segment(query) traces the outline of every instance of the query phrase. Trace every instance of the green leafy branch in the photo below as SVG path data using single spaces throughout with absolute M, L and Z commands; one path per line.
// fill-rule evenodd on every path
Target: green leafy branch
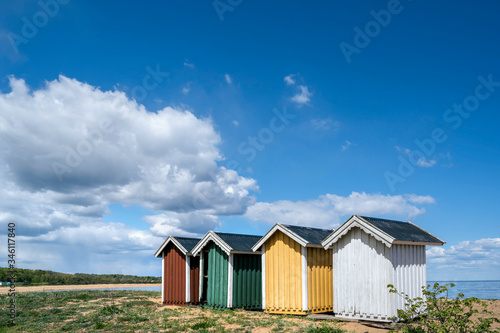
M 484 318 L 479 316 L 476 321 L 471 318 L 475 314 L 480 313 L 486 315 L 493 313 L 488 311 L 486 302 L 474 297 L 463 299 L 464 293 L 459 293 L 455 299 L 448 299 L 449 288 L 456 286 L 452 283 L 443 285 L 436 283 L 432 286 L 422 287 L 422 291 L 423 297 L 410 298 L 406 293 L 400 292 L 392 285 L 388 285 L 389 292 L 396 294 L 404 298 L 406 308 L 397 310 L 397 316 L 393 319 L 401 323 L 403 332 L 417 333 L 418 332 L 438 333 L 499 332 L 499 330 L 492 330 L 491 325 L 495 322 L 500 322 L 500 319 L 491 316 Z

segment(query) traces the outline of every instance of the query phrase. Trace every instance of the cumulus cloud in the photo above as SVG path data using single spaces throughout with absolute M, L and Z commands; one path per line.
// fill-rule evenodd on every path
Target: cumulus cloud
M 17 260 L 24 268 L 29 267 L 68 272 L 99 273 L 115 273 L 143 275 L 159 270 L 154 260 L 151 260 L 152 246 L 160 245 L 164 238 L 153 236 L 150 232 L 132 229 L 121 223 L 110 223 L 96 222 L 74 226 L 65 226 L 35 237 L 19 236 L 18 255 Z
M 304 85 L 299 85 L 298 88 L 299 91 L 292 97 L 291 96 L 291 101 L 295 103 L 299 106 L 301 106 L 309 103 L 312 96 L 312 92 L 309 92 L 308 87 Z
M 222 226 L 216 215 L 202 214 L 195 212 L 184 213 L 170 212 L 165 212 L 165 213 L 149 216 L 145 216 L 144 220 L 152 225 L 151 231 L 155 234 L 160 235 L 175 235 L 189 237 L 202 237 L 207 231 Z
M 500 271 L 500 238 L 486 238 L 473 241 L 463 241 L 456 245 L 452 246 L 448 249 L 441 247 L 431 247 L 426 251 L 428 260 L 429 263 L 434 265 L 438 268 L 445 269 L 451 268 L 460 269 L 470 269 L 474 267 L 484 270 L 493 270 Z
M 426 208 L 419 208 L 414 204 L 432 203 L 429 196 L 423 197 L 415 195 L 388 195 L 353 192 L 347 197 L 331 194 L 322 195 L 314 200 L 296 202 L 283 200 L 270 203 L 263 202 L 259 202 L 249 207 L 247 211 L 246 216 L 251 219 L 270 223 L 274 223 L 278 222 L 288 224 L 332 228 L 336 227 L 349 216 L 354 214 L 378 216 L 383 215 L 395 215 L 405 218 L 414 218 L 424 213 Z
M 295 74 L 290 74 L 284 77 L 284 81 L 288 86 L 293 85 L 297 82 L 294 80 Z
M 427 256 L 428 274 L 430 273 L 428 280 L 443 279 L 451 281 L 460 280 L 476 280 L 479 278 L 487 280 L 496 280 L 500 274 L 500 238 L 486 238 L 477 240 L 463 241 L 448 248 L 444 247 L 429 247 L 426 252 Z M 456 292 L 464 292 L 457 289 Z
M 421 196 L 413 194 L 409 194 L 405 196 L 409 202 L 416 204 L 434 204 L 436 203 L 435 199 L 431 196 L 427 195 L 428 196 Z
M 225 74 L 225 79 L 228 84 L 231 85 L 233 81 L 231 76 L 229 74 Z
M 255 180 L 243 177 L 216 164 L 223 158 L 218 147 L 221 140 L 210 119 L 197 118 L 191 111 L 168 107 L 156 112 L 150 112 L 120 91 L 106 91 L 63 76 L 32 91 L 23 80 L 10 77 L 10 93 L 0 93 L 0 168 L 1 222 L 16 221 L 22 228 L 28 244 L 50 244 L 53 249 L 65 236 L 80 235 L 83 239 L 96 238 L 91 229 L 100 230 L 109 237 L 117 237 L 128 244 L 148 247 L 150 256 L 154 241 L 176 230 L 181 234 L 204 233 L 218 224 L 217 215 L 243 214 L 247 207 L 256 201 L 251 192 L 257 189 Z M 124 226 L 100 224 L 111 203 L 142 206 L 159 214 L 143 218 L 151 227 L 146 236 Z

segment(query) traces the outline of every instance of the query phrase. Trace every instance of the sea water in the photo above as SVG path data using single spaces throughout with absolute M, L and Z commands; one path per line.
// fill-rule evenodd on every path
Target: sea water
M 500 299 L 500 280 L 493 281 L 489 281 L 428 281 L 426 282 L 432 286 L 436 282 L 442 285 L 449 283 L 455 284 L 455 287 L 449 289 L 447 298 L 456 298 L 458 293 L 464 293 L 464 298 L 475 297 L 482 299 Z M 152 286 L 150 287 L 130 287 L 114 288 L 92 289 L 84 289 L 87 290 L 126 290 L 149 291 L 154 291 L 161 292 L 161 286 Z
M 455 287 L 449 288 L 448 297 L 446 298 L 456 298 L 458 293 L 463 293 L 465 298 L 472 297 L 476 297 L 482 299 L 500 299 L 500 280 L 491 280 L 487 281 L 427 281 L 432 286 L 436 282 L 442 285 L 451 283 L 455 284 Z

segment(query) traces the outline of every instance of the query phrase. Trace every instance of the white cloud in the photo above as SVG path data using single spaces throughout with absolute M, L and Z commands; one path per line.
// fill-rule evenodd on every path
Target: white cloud
M 476 279 L 480 276 L 490 279 L 496 279 L 500 273 L 500 238 L 486 238 L 473 241 L 463 241 L 456 245 L 451 246 L 447 249 L 443 247 L 431 247 L 426 251 L 428 264 L 432 271 L 446 279 L 455 280 L 458 275 L 462 279 L 469 280 Z
M 293 202 L 285 200 L 270 203 L 264 202 L 258 202 L 248 208 L 246 215 L 250 219 L 267 222 L 273 224 L 277 222 L 288 224 L 332 228 L 336 227 L 349 216 L 354 214 L 378 216 L 391 214 L 405 218 L 414 218 L 424 213 L 426 208 L 420 208 L 414 205 L 420 203 L 432 203 L 428 196 L 422 197 L 415 195 L 395 195 L 369 194 L 356 192 L 352 192 L 349 196 L 345 197 L 332 194 L 323 195 L 314 200 Z
M 186 95 L 190 92 L 191 88 L 190 86 L 190 82 L 189 82 L 182 88 L 182 92 L 185 96 Z
M 228 84 L 231 85 L 233 81 L 231 76 L 229 74 L 225 74 L 225 79 Z
M 240 124 L 238 121 L 234 120 L 233 119 L 232 124 L 236 127 L 238 127 Z
M 102 273 L 116 273 L 144 275 L 153 272 L 158 272 L 158 264 L 151 255 L 165 238 L 151 235 L 148 231 L 134 230 L 120 223 L 107 223 L 97 222 L 72 226 L 65 226 L 35 237 L 19 236 L 19 245 L 17 261 L 24 268 L 44 269 L 67 272 Z
M 287 86 L 293 85 L 297 82 L 294 80 L 295 74 L 290 74 L 284 77 L 284 82 L 285 82 Z
M 411 150 L 407 148 L 403 148 L 398 146 L 395 146 L 396 150 L 401 153 L 406 155 L 412 159 L 418 156 L 423 156 L 419 157 L 416 163 L 419 167 L 426 168 L 436 165 L 437 161 L 438 160 L 432 159 L 428 159 L 424 156 L 422 152 L 418 151 L 418 153 Z
M 431 159 L 432 160 L 428 160 L 424 157 L 421 157 L 423 158 L 418 159 L 417 164 L 418 166 L 423 167 L 430 167 L 434 166 L 437 162 L 438 161 Z
M 185 65 L 183 66 L 194 69 L 195 67 L 195 65 L 191 63 L 190 64 L 188 60 L 185 60 L 183 64 Z
M 435 204 L 436 202 L 434 198 L 428 195 L 426 196 L 421 196 L 413 194 L 410 194 L 406 195 L 406 197 L 409 202 L 416 204 Z
M 317 118 L 315 119 L 311 119 L 311 125 L 317 130 L 328 130 L 332 129 L 336 130 L 340 127 L 340 123 L 329 118 L 321 119 Z
M 76 80 L 60 76 L 58 80 L 47 82 L 44 87 L 31 91 L 23 80 L 10 78 L 11 93 L 0 93 L 0 141 L 2 145 L 0 152 L 0 222 L 14 221 L 20 225 L 30 253 L 36 253 L 49 259 L 62 257 L 56 251 L 71 251 L 71 244 L 65 241 L 80 237 L 80 243 L 98 244 L 94 252 L 107 251 L 106 242 L 95 234 L 99 229 L 106 237 L 148 250 L 149 257 L 157 242 L 169 232 L 183 234 L 204 233 L 218 224 L 217 215 L 242 214 L 255 200 L 250 192 L 257 189 L 256 180 L 239 176 L 236 172 L 216 165 L 223 158 L 218 147 L 221 140 L 210 119 L 197 118 L 192 112 L 170 107 L 151 113 L 119 91 L 104 91 Z M 107 206 L 112 203 L 142 206 L 157 213 L 143 218 L 150 226 L 150 230 L 138 231 L 119 224 L 102 223 L 102 217 L 109 212 Z M 59 268 L 77 263 L 59 261 Z M 111 252 L 105 260 L 112 262 L 114 257 Z M 66 261 L 74 258 L 63 256 Z
M 202 237 L 208 230 L 212 230 L 221 226 L 221 224 L 216 215 L 203 214 L 192 212 L 187 213 L 165 212 L 161 214 L 144 217 L 144 220 L 152 225 L 151 231 L 157 235 L 175 235 L 189 237 Z
M 299 106 L 301 106 L 309 103 L 311 98 L 312 94 L 313 93 L 309 92 L 308 87 L 303 85 L 298 85 L 299 92 L 294 95 L 291 99 L 291 101 L 295 103 Z
M 350 146 L 355 146 L 358 144 L 355 144 L 347 140 L 345 140 L 345 143 L 341 146 L 343 147 L 341 147 L 343 151 L 347 150 Z
M 480 262 L 486 263 L 488 262 L 495 263 L 500 265 L 500 238 L 487 238 L 474 241 L 463 241 L 456 245 L 452 246 L 448 249 L 440 247 L 432 247 L 427 250 L 427 257 L 429 258 L 429 262 L 447 265 L 469 265 Z

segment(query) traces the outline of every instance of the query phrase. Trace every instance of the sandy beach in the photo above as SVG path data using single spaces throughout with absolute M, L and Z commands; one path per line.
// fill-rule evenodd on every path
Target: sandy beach
M 33 286 L 16 286 L 15 290 L 16 293 L 29 292 L 51 291 L 58 290 L 70 290 L 93 289 L 116 288 L 120 288 L 143 287 L 160 287 L 162 284 L 91 284 L 87 285 L 55 285 Z M 2 287 L 0 290 L 0 295 L 6 294 L 10 291 L 8 287 Z

